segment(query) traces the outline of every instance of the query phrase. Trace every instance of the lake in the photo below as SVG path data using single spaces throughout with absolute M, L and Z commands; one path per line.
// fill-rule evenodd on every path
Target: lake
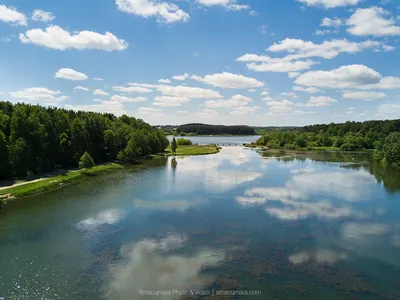
M 210 298 L 221 299 L 216 293 L 242 294 L 241 299 L 400 299 L 400 197 L 399 193 L 400 175 L 397 170 L 383 168 L 372 163 L 368 154 L 328 152 L 292 153 L 288 152 L 266 153 L 240 147 L 224 147 L 219 154 L 193 157 L 162 158 L 100 176 L 93 176 L 51 192 L 8 203 L 0 213 L 0 299 L 201 299 L 191 294 L 210 294 Z
M 193 136 L 175 137 L 178 138 L 183 138 L 191 140 L 194 144 L 204 145 L 209 144 L 216 144 L 219 146 L 242 146 L 243 144 L 247 144 L 252 142 L 256 142 L 261 136 L 257 135 L 253 136 Z M 168 140 L 171 142 L 174 136 L 168 136 Z

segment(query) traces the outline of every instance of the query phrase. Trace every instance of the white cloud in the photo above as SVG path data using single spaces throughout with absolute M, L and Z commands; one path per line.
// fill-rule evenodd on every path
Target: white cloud
M 269 94 L 269 92 L 267 91 L 263 91 L 261 94 L 261 96 L 268 96 Z
M 219 92 L 209 89 L 205 89 L 197 87 L 181 86 L 175 86 L 161 85 L 157 87 L 157 91 L 158 91 L 164 95 L 171 96 L 181 97 L 191 99 L 213 99 L 222 98 L 222 97 Z
M 119 86 L 113 86 L 112 89 L 119 92 L 130 93 L 134 92 L 141 93 L 148 93 L 152 92 L 152 90 L 144 87 L 138 86 L 131 86 L 127 87 Z
M 234 107 L 230 113 L 232 115 L 247 115 L 257 111 L 261 109 L 259 106 L 242 106 L 238 107 Z
M 22 25 L 26 26 L 27 24 L 27 20 L 26 16 L 22 13 L 16 10 L 16 8 L 12 7 L 8 7 L 4 5 L 0 5 L 0 20 L 7 23 L 10 23 L 18 25 Z
M 266 103 L 266 104 L 269 108 L 269 112 L 273 114 L 287 114 L 292 112 L 293 111 L 294 103 L 285 99 L 281 101 L 271 101 Z
M 361 0 L 297 0 L 300 2 L 308 6 L 312 6 L 326 8 L 324 9 L 334 8 L 338 7 L 345 6 L 357 5 Z
M 315 35 L 319 35 L 322 36 L 332 34 L 336 34 L 340 32 L 337 30 L 323 29 L 325 30 L 317 30 L 315 31 Z
M 31 43 L 36 45 L 59 50 L 76 49 L 78 50 L 93 49 L 108 51 L 120 51 L 125 50 L 128 46 L 127 42 L 118 38 L 110 32 L 106 32 L 104 35 L 93 31 L 84 31 L 78 32 L 72 35 L 67 31 L 58 26 L 48 26 L 45 31 L 41 29 L 32 29 L 20 34 L 19 38 L 22 43 Z
M 93 80 L 98 81 L 104 81 L 104 79 L 102 78 L 93 78 Z
M 325 17 L 322 21 L 320 26 L 325 27 L 338 27 L 343 24 L 343 21 L 341 19 L 337 18 L 332 19 Z
M 187 103 L 191 100 L 190 99 L 182 97 L 170 96 L 156 96 L 154 99 L 155 102 L 153 104 L 154 106 L 169 107 L 177 107 Z
M 189 111 L 182 110 L 178 110 L 177 113 L 180 114 L 189 114 Z
M 165 113 L 162 112 L 162 109 L 155 108 L 149 107 L 141 107 L 138 109 L 138 113 L 142 115 L 149 116 L 155 116 L 160 117 L 165 116 Z
M 314 87 L 307 87 L 307 88 L 299 86 L 295 86 L 294 85 L 293 90 L 303 92 L 312 93 L 310 94 L 321 92 L 323 91 L 319 89 Z
M 172 79 L 180 81 L 183 81 L 187 79 L 190 75 L 191 74 L 186 73 L 182 75 L 177 75 L 172 77 Z
M 266 101 L 270 101 L 274 100 L 270 97 L 268 96 L 266 98 L 265 96 L 262 100 Z
M 289 72 L 288 75 L 289 78 L 294 78 L 298 77 L 301 73 L 299 72 Z
M 55 78 L 77 81 L 86 80 L 88 79 L 88 76 L 85 74 L 74 70 L 69 68 L 62 68 L 58 70 L 55 75 Z
M 400 78 L 396 77 L 383 77 L 376 71 L 363 65 L 348 65 L 329 71 L 309 71 L 299 76 L 295 81 L 296 84 L 306 86 L 335 89 L 338 88 L 347 88 L 370 89 L 395 89 L 400 88 Z
M 168 84 L 172 82 L 168 79 L 159 79 L 158 82 L 161 83 Z
M 95 89 L 93 92 L 94 95 L 108 96 L 110 94 L 100 89 Z
M 99 100 L 94 104 L 87 104 L 73 105 L 69 104 L 65 105 L 65 108 L 77 111 L 88 111 L 104 113 L 111 113 L 116 115 L 119 116 L 127 113 L 122 103 L 114 101 L 105 101 Z
M 292 97 L 293 99 L 297 99 L 298 97 L 295 93 L 291 92 L 282 92 L 281 95 L 287 97 Z
M 243 96 L 238 94 L 239 95 L 234 95 L 231 99 L 227 100 L 207 100 L 205 103 L 205 107 L 212 108 L 223 108 L 236 107 L 240 107 L 247 106 L 252 100 L 251 98 Z
M 187 22 L 190 18 L 189 14 L 181 9 L 175 4 L 166 2 L 162 2 L 151 0 L 116 0 L 116 4 L 119 10 L 123 12 L 140 16 L 147 18 L 152 17 L 156 17 L 159 22 L 171 23 L 178 22 Z
M 228 10 L 237 11 L 250 9 L 250 6 L 248 5 L 243 5 L 237 4 L 237 1 L 235 0 L 196 0 L 199 4 L 210 7 L 211 6 L 222 6 Z M 254 14 L 253 10 L 251 13 Z
M 201 111 L 196 113 L 197 116 L 210 117 L 217 117 L 219 115 L 218 111 L 211 109 L 202 109 Z
M 285 52 L 294 53 L 285 57 L 286 60 L 290 60 L 314 57 L 319 57 L 327 59 L 331 59 L 337 56 L 341 53 L 348 53 L 352 54 L 357 53 L 369 48 L 376 49 L 381 49 L 382 45 L 382 42 L 368 40 L 361 42 L 350 42 L 345 39 L 340 39 L 325 41 L 320 44 L 316 44 L 310 41 L 306 41 L 299 39 L 294 39 L 286 38 L 285 40 L 275 43 L 266 50 L 273 52 Z
M 112 101 L 123 103 L 132 103 L 143 102 L 147 101 L 147 98 L 143 97 L 129 97 L 117 95 L 113 95 L 111 98 Z
M 147 295 L 142 295 L 137 291 L 186 291 L 199 289 L 210 284 L 215 280 L 212 275 L 203 273 L 204 266 L 214 267 L 224 260 L 224 253 L 220 251 L 205 248 L 199 251 L 192 251 L 186 254 L 180 250 L 185 250 L 187 247 L 184 237 L 173 235 L 167 237 L 159 240 L 147 239 L 141 240 L 136 243 L 122 246 L 121 251 L 122 261 L 110 266 L 109 275 L 110 280 L 107 284 L 106 293 L 107 298 L 116 300 L 127 299 L 131 299 L 133 294 L 137 300 L 162 298 L 168 300 L 180 298 L 175 295 L 164 295 L 160 297 L 156 297 Z M 179 250 L 175 254 L 174 250 Z
M 338 101 L 328 96 L 321 96 L 317 97 L 312 97 L 304 104 L 300 106 L 307 107 L 323 107 L 332 105 L 334 103 L 338 102 Z
M 351 99 L 369 101 L 384 98 L 388 96 L 384 93 L 382 92 L 376 92 L 370 91 L 372 92 L 362 91 L 358 91 L 354 92 L 344 92 L 342 97 L 347 99 Z
M 400 35 L 400 26 L 396 25 L 396 22 L 394 18 L 390 16 L 390 13 L 382 8 L 374 6 L 369 8 L 360 8 L 356 10 L 352 16 L 348 19 L 346 23 L 349 27 L 348 32 L 354 35 L 361 36 L 371 35 L 376 36 L 383 36 Z
M 32 20 L 36 21 L 49 22 L 55 19 L 53 13 L 44 11 L 39 9 L 35 9 L 32 15 Z
M 399 116 L 400 114 L 400 104 L 395 104 L 385 103 L 387 104 L 383 104 L 378 107 L 378 112 L 377 110 L 378 115 L 384 115 L 382 116 L 390 115 L 394 115 Z
M 15 99 L 21 100 L 34 101 L 39 101 L 47 103 L 56 103 L 61 102 L 69 98 L 67 96 L 63 96 L 60 91 L 56 91 L 41 87 L 33 87 L 31 88 L 27 88 L 14 92 L 10 92 L 10 96 Z
M 77 86 L 73 88 L 75 89 L 74 90 L 90 91 L 89 90 L 89 88 L 82 86 Z
M 255 63 L 251 63 L 247 64 L 248 69 L 251 70 L 261 72 L 295 72 L 310 69 L 312 65 L 316 64 L 316 62 L 309 60 L 301 61 L 297 61 L 293 62 L 282 59 L 272 59 L 270 62 L 266 63 L 257 64 Z
M 209 75 L 207 75 L 204 77 L 195 76 L 195 75 L 191 76 L 192 79 L 208 84 L 218 87 L 225 88 L 255 88 L 264 86 L 264 83 L 259 81 L 254 78 L 246 77 L 240 74 L 236 74 L 225 72 Z

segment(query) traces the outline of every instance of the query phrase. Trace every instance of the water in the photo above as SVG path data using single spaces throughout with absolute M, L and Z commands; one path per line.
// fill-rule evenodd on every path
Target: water
M 194 144 L 204 145 L 209 144 L 216 144 L 220 146 L 241 146 L 244 144 L 246 144 L 257 141 L 261 136 L 257 135 L 253 136 L 184 136 L 183 138 L 191 140 Z M 172 141 L 173 136 L 168 136 L 169 141 Z M 175 137 L 178 138 L 182 138 L 180 137 Z
M 399 171 L 387 170 L 370 163 L 368 155 L 311 152 L 307 154 L 281 153 L 271 155 L 240 147 L 226 147 L 217 155 L 189 157 L 163 158 L 124 170 L 118 170 L 106 175 L 89 177 L 82 181 L 45 194 L 10 203 L 0 212 L 0 299 L 178 299 L 180 295 L 199 289 L 204 293 L 224 290 L 262 293 L 257 296 L 244 296 L 240 299 L 400 299 L 400 220 Z M 145 297 L 145 293 L 159 294 Z

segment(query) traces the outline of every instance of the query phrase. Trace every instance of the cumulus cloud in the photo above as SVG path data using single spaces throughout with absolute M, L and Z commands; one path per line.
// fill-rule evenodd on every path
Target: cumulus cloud
M 323 18 L 320 26 L 325 27 L 338 27 L 343 24 L 343 21 L 341 19 L 337 18 L 332 19 L 330 18 L 324 17 L 326 18 Z
M 179 86 L 175 86 L 161 85 L 157 87 L 157 91 L 163 94 L 164 95 L 170 96 L 181 97 L 189 99 L 215 99 L 222 98 L 222 97 L 219 92 L 213 90 L 200 88 L 199 87 Z
M 208 84 L 218 87 L 225 88 L 255 88 L 264 86 L 264 83 L 259 81 L 254 78 L 246 77 L 240 74 L 236 74 L 225 72 L 221 72 L 223 73 L 207 75 L 204 77 L 197 76 L 195 75 L 191 76 L 192 79 Z
M 260 108 L 259 106 L 241 106 L 239 107 L 234 107 L 230 113 L 232 115 L 247 115 L 252 114 L 252 113 L 257 111 L 261 109 Z
M 130 93 L 136 92 L 139 93 L 149 93 L 153 91 L 151 89 L 139 86 L 130 86 L 126 87 L 120 86 L 113 86 L 112 89 L 119 92 Z
M 49 22 L 55 19 L 53 13 L 44 11 L 39 9 L 36 9 L 32 14 L 32 20 L 36 21 Z
M 289 72 L 288 75 L 289 78 L 294 78 L 298 77 L 301 73 L 299 72 Z
M 400 78 L 396 77 L 383 77 L 376 71 L 363 65 L 348 65 L 329 71 L 310 71 L 303 74 L 296 78 L 295 83 L 299 85 L 315 87 L 336 89 L 337 88 L 347 88 L 370 89 L 393 89 L 400 88 Z
M 140 16 L 146 18 L 152 17 L 156 17 L 159 22 L 171 23 L 180 22 L 187 22 L 190 18 L 189 14 L 182 10 L 175 4 L 167 2 L 162 2 L 151 0 L 116 0 L 116 4 L 118 9 L 123 12 Z
M 358 4 L 361 0 L 297 0 L 300 2 L 308 6 L 321 7 L 327 9 L 339 7 L 349 6 L 353 6 Z
M 172 82 L 168 79 L 159 79 L 158 82 L 161 83 L 168 84 Z
M 147 98 L 143 97 L 129 97 L 117 95 L 113 95 L 111 98 L 112 101 L 123 103 L 132 103 L 143 102 L 147 101 Z
M 391 36 L 400 35 L 400 26 L 396 25 L 396 20 L 392 17 L 391 17 L 389 12 L 380 7 L 373 6 L 369 8 L 360 8 L 355 11 L 351 17 L 347 20 L 346 25 L 349 26 L 348 31 L 350 33 L 357 36 L 365 36 L 369 35 L 376 36 Z
M 77 81 L 87 80 L 88 78 L 89 77 L 85 74 L 74 70 L 69 68 L 61 68 L 56 72 L 55 77 L 56 78 L 64 79 L 68 80 Z
M 249 5 L 237 4 L 237 1 L 235 0 L 195 0 L 200 4 L 208 7 L 215 6 L 221 6 L 229 10 L 236 11 L 251 9 Z M 253 14 L 256 13 L 252 11 L 251 13 Z
M 382 92 L 376 92 L 370 91 L 372 92 L 364 91 L 356 91 L 354 92 L 344 92 L 342 96 L 343 98 L 348 99 L 353 99 L 357 100 L 370 101 L 380 99 L 387 97 L 387 94 L 386 94 Z
M 295 93 L 291 92 L 282 92 L 281 95 L 286 97 L 290 97 L 294 99 L 297 99 L 298 97 Z
M 107 96 L 110 94 L 100 89 L 95 89 L 93 92 L 94 95 Z
M 251 70 L 261 72 L 296 72 L 304 70 L 310 69 L 312 65 L 316 64 L 316 62 L 309 60 L 304 60 L 293 61 L 289 58 L 274 58 L 267 56 L 260 56 L 253 54 L 246 54 L 236 59 L 237 61 L 244 62 L 249 62 L 247 65 L 248 69 Z
M 172 79 L 180 81 L 183 81 L 187 79 L 188 77 L 189 79 L 190 74 L 186 73 L 182 75 L 177 75 L 172 77 Z
M 16 8 L 12 7 L 8 7 L 4 5 L 0 5 L 0 21 L 17 25 L 22 25 L 26 26 L 27 24 L 27 19 L 25 15 L 17 10 Z
M 107 296 L 111 299 L 149 299 L 149 295 L 143 295 L 138 291 L 159 291 L 176 290 L 180 291 L 200 288 L 208 285 L 212 283 L 213 279 L 212 275 L 207 275 L 202 272 L 204 266 L 212 267 L 216 266 L 224 260 L 225 256 L 223 252 L 209 249 L 205 249 L 186 255 L 181 252 L 177 255 L 170 252 L 175 249 L 183 249 L 185 246 L 185 239 L 180 236 L 170 236 L 159 240 L 149 239 L 141 240 L 133 244 L 122 246 L 121 251 L 122 261 L 109 267 L 109 281 L 107 285 Z M 179 295 L 162 295 L 162 299 L 174 299 L 179 298 Z
M 123 104 L 119 102 L 113 101 L 109 101 L 97 100 L 95 104 L 81 104 L 77 105 L 67 104 L 65 106 L 66 109 L 69 109 L 77 111 L 88 111 L 104 113 L 111 113 L 116 115 L 119 116 L 127 113 Z
M 162 111 L 162 109 L 155 108 L 149 107 L 141 107 L 138 109 L 138 113 L 142 115 L 149 116 L 165 116 L 165 115 Z
M 89 91 L 89 88 L 82 86 L 78 86 L 74 87 L 74 90 Z
M 306 92 L 311 94 L 321 92 L 323 91 L 319 89 L 314 87 L 307 87 L 307 88 L 299 86 L 295 86 L 294 85 L 293 90 L 302 92 Z
M 318 97 L 311 97 L 306 103 L 301 105 L 301 106 L 308 107 L 323 107 L 332 105 L 332 104 L 337 102 L 338 101 L 328 96 L 320 96 Z
M 33 87 L 31 88 L 27 88 L 14 92 L 10 92 L 10 96 L 15 99 L 21 100 L 42 102 L 51 104 L 54 103 L 59 103 L 69 98 L 67 96 L 63 96 L 61 92 L 57 90 L 58 91 L 56 91 L 41 87 Z
M 189 99 L 184 97 L 170 96 L 157 96 L 154 98 L 154 102 L 153 104 L 154 106 L 169 107 L 178 107 L 189 102 L 191 100 Z
M 118 38 L 110 32 L 106 32 L 104 35 L 93 31 L 83 31 L 72 34 L 58 26 L 52 26 L 46 27 L 46 30 L 38 29 L 32 29 L 25 32 L 25 34 L 21 33 L 19 36 L 20 41 L 25 44 L 30 43 L 41 46 L 58 50 L 62 50 L 75 49 L 79 50 L 92 49 L 108 51 L 120 51 L 125 50 L 128 46 L 127 42 Z
M 205 107 L 212 108 L 226 108 L 235 107 L 246 106 L 253 101 L 252 100 L 252 99 L 248 97 L 244 96 L 238 94 L 233 96 L 228 100 L 207 100 L 205 103 Z

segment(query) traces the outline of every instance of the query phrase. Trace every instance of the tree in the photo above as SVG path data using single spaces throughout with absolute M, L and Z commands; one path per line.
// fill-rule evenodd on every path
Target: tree
M 9 158 L 7 144 L 4 133 L 0 130 L 0 179 L 6 179 L 10 174 L 9 175 L 10 170 L 9 165 Z
M 119 152 L 118 157 L 118 159 L 122 161 L 127 163 L 131 163 L 135 162 L 139 155 L 139 149 L 136 144 L 135 140 L 132 138 L 131 138 L 128 143 L 127 147 L 123 150 Z
M 177 138 L 177 144 L 180 145 L 192 145 L 192 141 L 188 139 L 183 138 L 179 138 L 178 140 Z
M 87 175 L 89 169 L 95 166 L 94 161 L 90 154 L 86 151 L 85 152 L 81 157 L 79 163 L 79 167 L 80 169 L 84 169 L 84 171 Z
M 178 147 L 175 137 L 174 137 L 171 143 L 171 147 L 172 153 L 175 153 L 177 148 L 178 148 Z

